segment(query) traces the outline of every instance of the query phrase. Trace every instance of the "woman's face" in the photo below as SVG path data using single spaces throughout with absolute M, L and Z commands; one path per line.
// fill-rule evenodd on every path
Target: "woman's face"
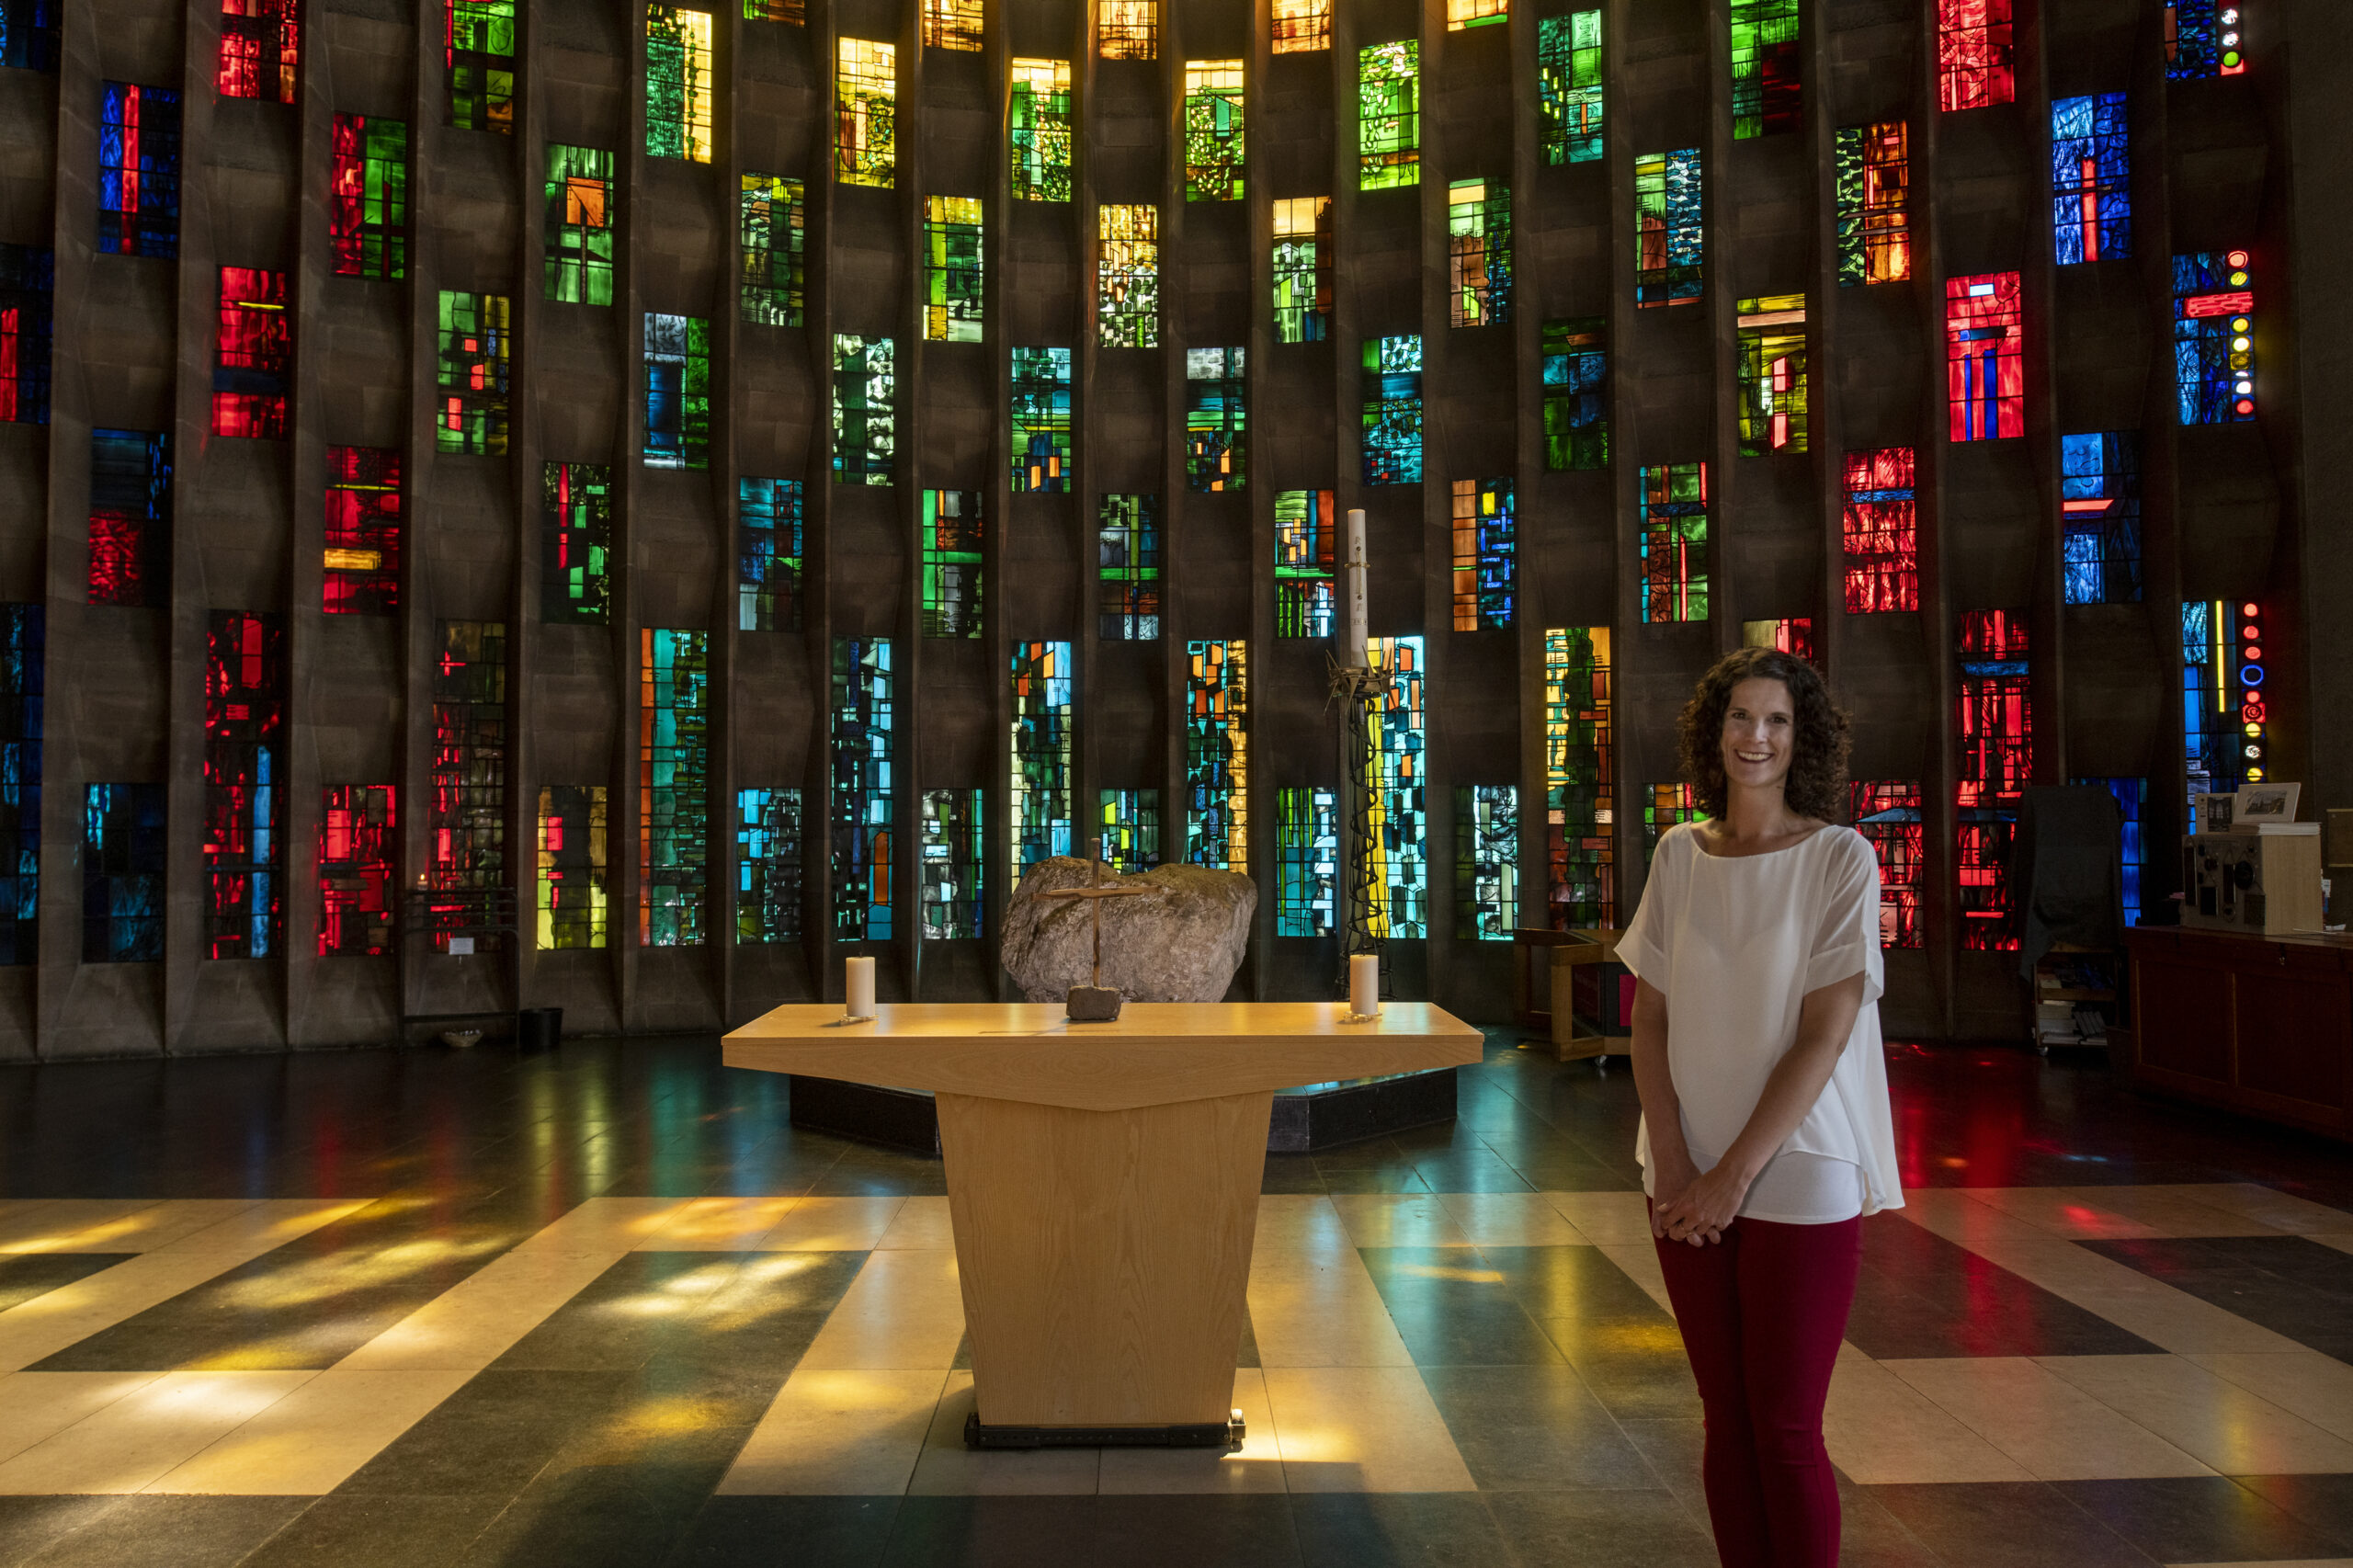
M 1783 786 L 1794 756 L 1794 704 L 1785 683 L 1778 679 L 1756 677 L 1742 681 L 1733 688 L 1725 711 L 1721 736 L 1722 759 L 1728 782 L 1734 787 L 1768 790 Z

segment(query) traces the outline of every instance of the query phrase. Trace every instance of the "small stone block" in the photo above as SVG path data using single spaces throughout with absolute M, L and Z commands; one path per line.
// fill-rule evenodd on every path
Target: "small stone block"
M 1115 988 L 1075 986 L 1067 991 L 1066 1016 L 1072 1022 L 1106 1022 L 1118 1020 L 1121 1009 L 1122 993 Z

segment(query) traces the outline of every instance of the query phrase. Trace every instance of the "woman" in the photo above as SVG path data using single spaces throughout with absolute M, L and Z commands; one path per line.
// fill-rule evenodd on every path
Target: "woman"
M 1857 1278 L 1861 1216 L 1901 1204 L 1876 1003 L 1882 991 L 1877 858 L 1867 840 L 1829 820 L 1841 812 L 1848 725 L 1810 664 L 1773 649 L 1745 648 L 1716 664 L 1681 715 L 1682 764 L 1705 819 L 1676 827 L 1659 842 L 1639 912 L 1620 943 L 1619 957 L 1638 978 L 1631 1051 L 1643 1119 L 1638 1144 L 1659 1258 L 1705 1410 L 1704 1483 L 1720 1557 L 1726 1568 L 1833 1568 L 1838 1556 L 1839 1508 L 1820 1424 Z

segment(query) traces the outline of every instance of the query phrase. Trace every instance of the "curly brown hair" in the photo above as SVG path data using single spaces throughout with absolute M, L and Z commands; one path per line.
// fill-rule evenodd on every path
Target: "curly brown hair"
M 1848 716 L 1834 702 L 1821 676 L 1811 663 L 1777 649 L 1751 646 L 1725 655 L 1701 677 L 1678 722 L 1682 772 L 1700 810 L 1710 818 L 1722 818 L 1726 807 L 1727 779 L 1722 758 L 1722 731 L 1733 689 L 1744 680 L 1766 679 L 1782 682 L 1791 697 L 1794 721 L 1793 756 L 1785 788 L 1785 804 L 1797 814 L 1826 822 L 1843 821 L 1847 813 L 1846 785 L 1850 745 Z

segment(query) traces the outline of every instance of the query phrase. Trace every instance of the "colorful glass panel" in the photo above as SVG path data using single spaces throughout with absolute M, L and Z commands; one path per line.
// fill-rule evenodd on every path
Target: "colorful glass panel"
M 1190 348 L 1186 351 L 1186 467 L 1188 489 L 1204 493 L 1243 489 L 1246 475 L 1246 386 L 1244 347 L 1225 348 Z
M 401 453 L 392 449 L 330 445 L 326 449 L 327 482 L 324 498 L 323 580 L 323 609 L 329 614 L 394 614 L 399 610 L 404 528 Z
M 1544 17 L 1538 21 L 1539 101 L 1542 142 L 1548 165 L 1598 161 L 1604 152 L 1604 112 L 1603 12 L 1593 8 Z

